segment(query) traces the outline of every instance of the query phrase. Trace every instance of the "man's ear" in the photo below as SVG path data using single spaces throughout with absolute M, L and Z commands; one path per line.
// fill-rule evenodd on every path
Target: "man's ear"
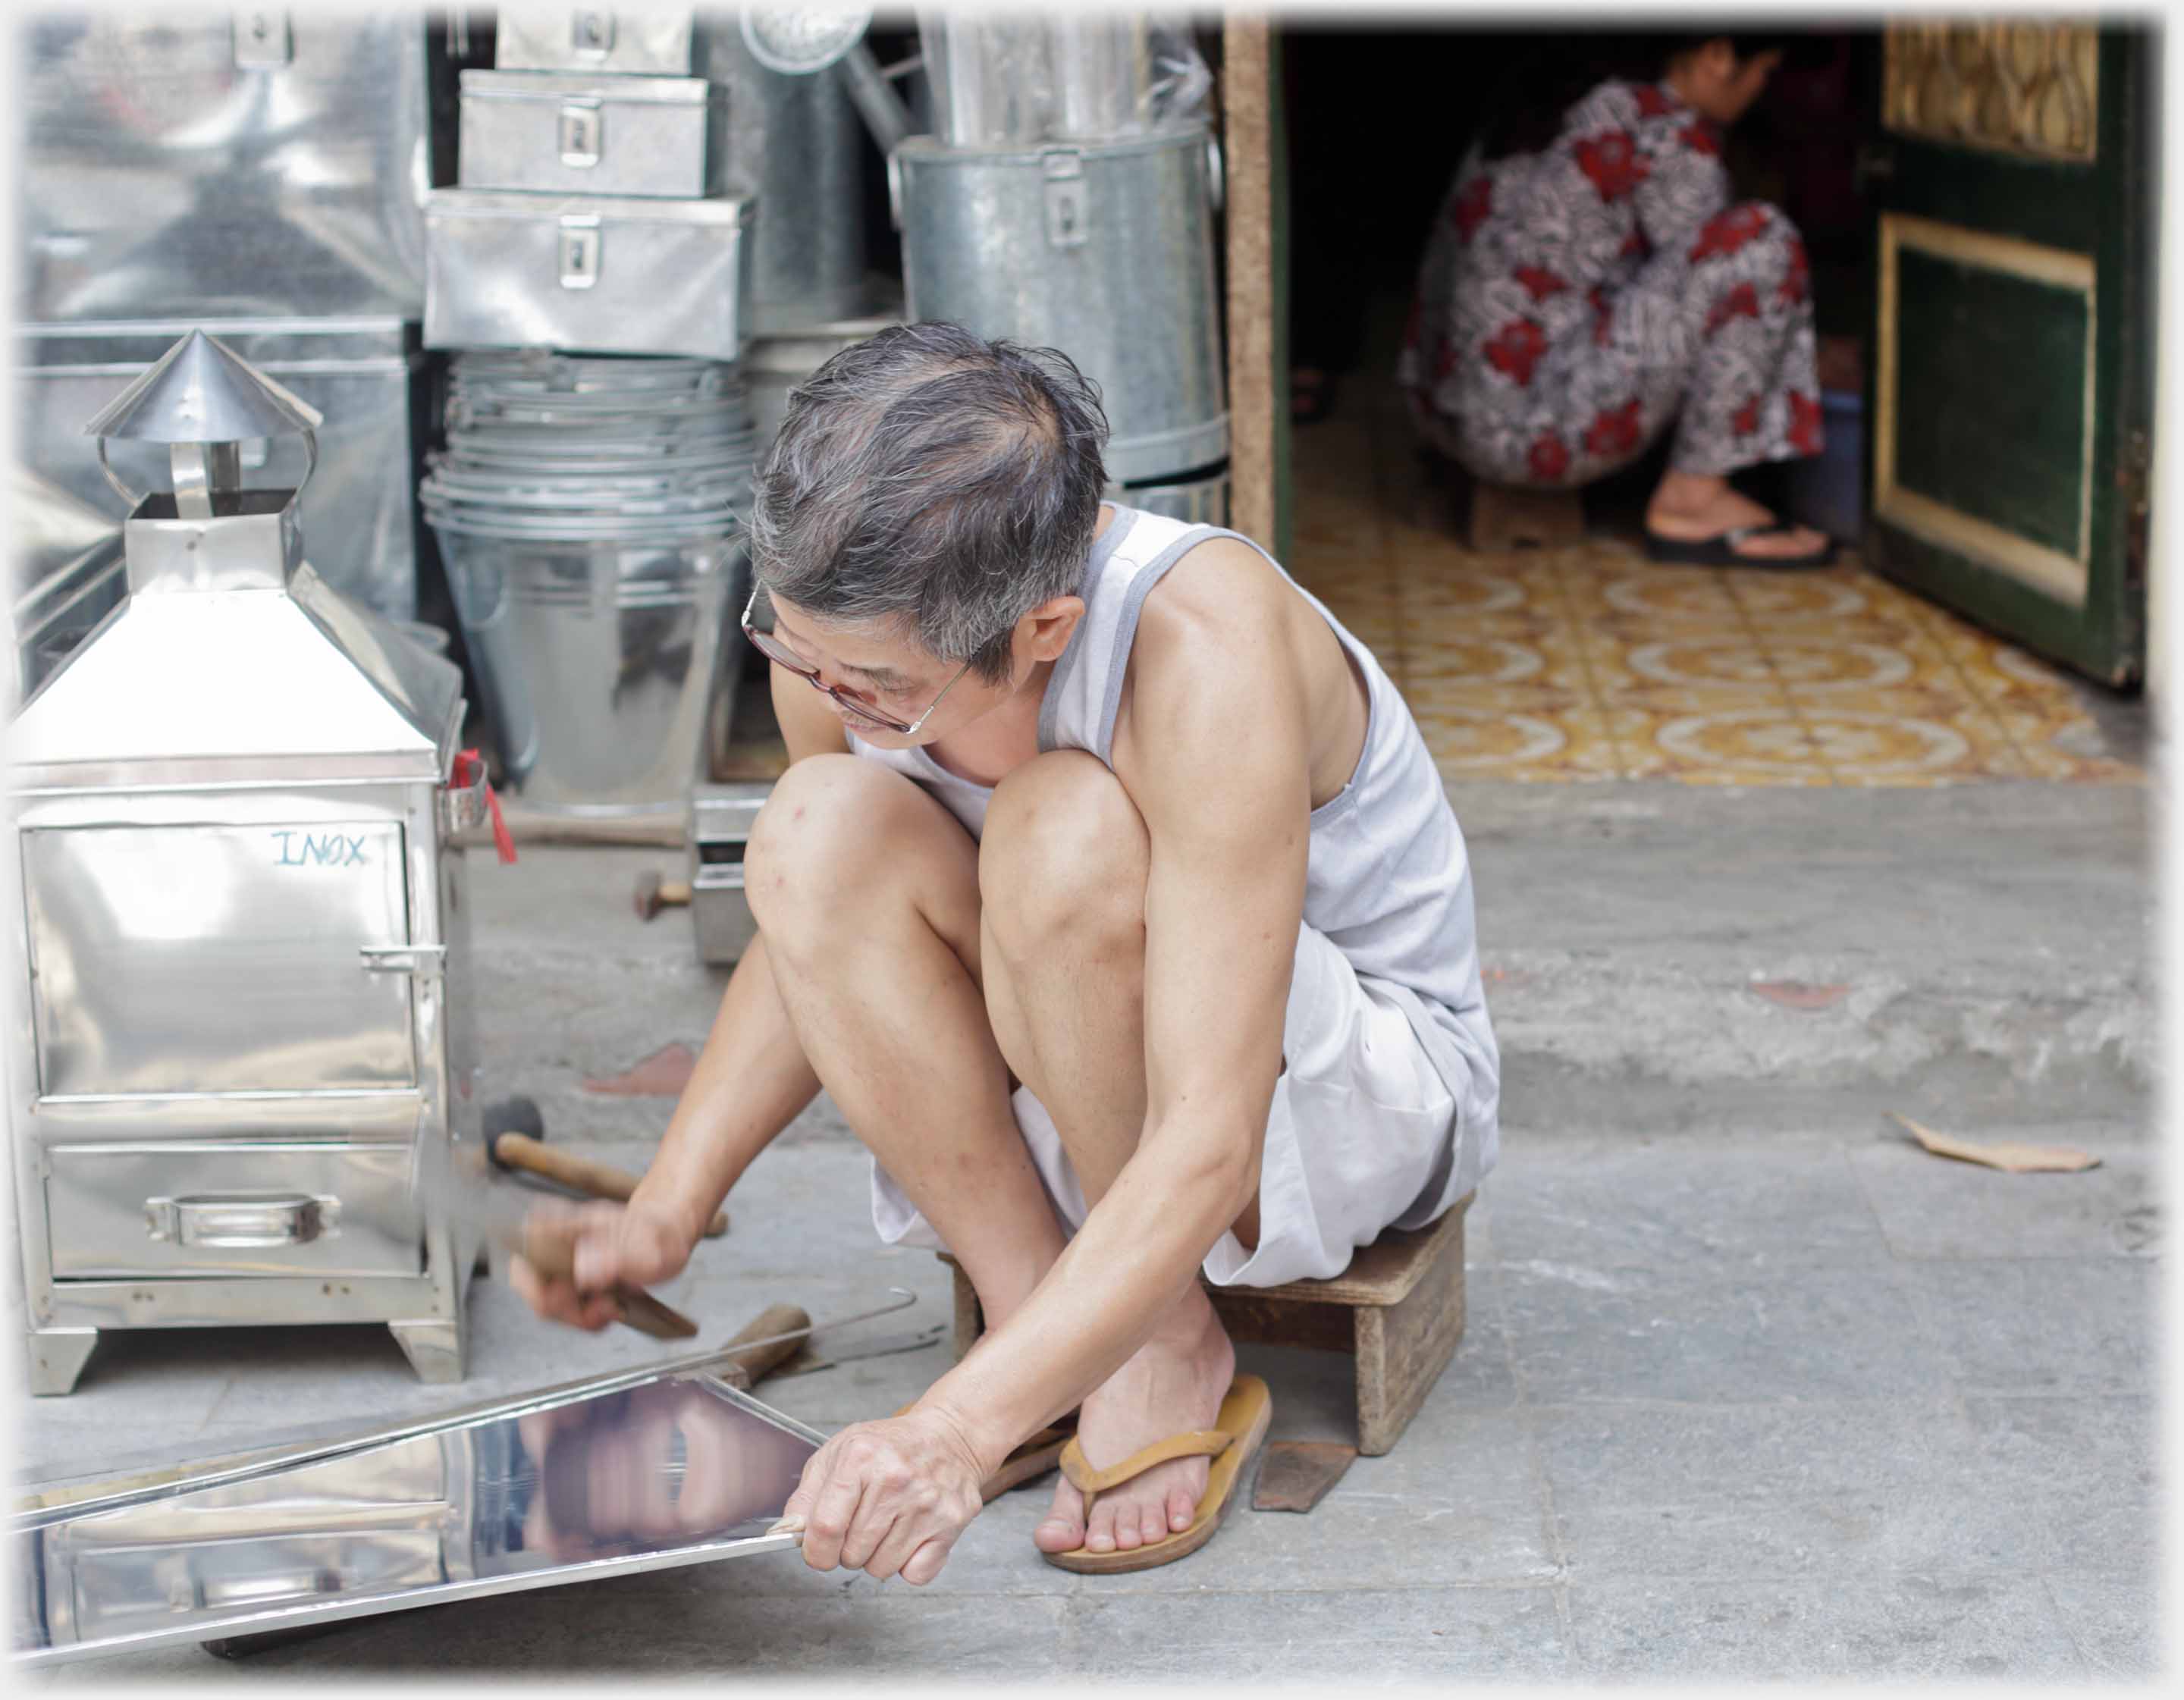
M 1025 616 L 1018 629 L 1027 633 L 1028 652 L 1034 661 L 1044 662 L 1057 660 L 1065 650 L 1085 609 L 1081 598 L 1071 595 L 1050 599 Z

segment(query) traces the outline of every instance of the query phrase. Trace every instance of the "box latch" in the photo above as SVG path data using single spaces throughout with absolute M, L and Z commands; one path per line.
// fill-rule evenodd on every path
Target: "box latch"
M 233 51 L 236 67 L 247 70 L 283 69 L 292 62 L 292 36 L 288 14 L 285 8 L 244 8 L 235 10 Z
M 1088 242 L 1086 191 L 1081 150 L 1072 148 L 1042 149 L 1045 184 L 1045 209 L 1047 241 L 1052 248 L 1082 247 Z
M 611 54 L 615 36 L 615 19 L 611 8 L 574 8 L 571 13 L 571 44 L 572 53 L 578 56 L 602 59 Z
M 601 259 L 601 228 L 597 215 L 571 215 L 564 216 L 560 221 L 560 281 L 564 289 L 589 289 L 595 285 Z
M 565 100 L 560 109 L 559 128 L 560 163 L 571 168 L 592 168 L 600 163 L 603 138 L 603 110 L 599 100 L 586 98 Z

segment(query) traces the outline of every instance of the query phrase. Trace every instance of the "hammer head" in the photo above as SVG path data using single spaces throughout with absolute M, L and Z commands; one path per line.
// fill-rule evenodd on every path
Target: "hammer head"
M 480 1113 L 485 1152 L 496 1167 L 505 1168 L 496 1150 L 497 1136 L 504 1132 L 519 1132 L 542 1141 L 546 1138 L 543 1114 L 535 1101 L 523 1095 L 490 1102 Z

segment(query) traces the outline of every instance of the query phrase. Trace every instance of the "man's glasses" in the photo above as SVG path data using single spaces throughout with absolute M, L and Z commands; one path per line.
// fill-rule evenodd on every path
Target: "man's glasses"
M 954 686 L 971 670 L 967 662 L 915 720 L 906 723 L 862 699 L 824 683 L 818 672 L 772 634 L 772 611 L 769 599 L 760 614 L 763 588 L 755 586 L 741 618 L 743 633 L 769 660 L 800 677 L 859 718 L 896 735 L 911 736 L 920 730 Z M 763 627 L 755 622 L 763 618 Z

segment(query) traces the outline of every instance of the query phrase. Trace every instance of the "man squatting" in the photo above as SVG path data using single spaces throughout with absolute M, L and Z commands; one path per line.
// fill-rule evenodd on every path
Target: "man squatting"
M 929 1582 L 988 1495 L 1064 1456 L 1051 1510 L 1034 1538 L 1049 1562 L 1087 1569 L 1167 1562 L 1205 1540 L 1267 1422 L 1264 1383 L 1234 1373 L 1233 1348 L 1196 1279 L 1248 1288 L 1335 1274 L 1389 1225 L 1424 1226 L 1476 1185 L 1497 1156 L 1498 1055 L 1482 995 L 1466 848 L 1434 763 L 1401 695 L 1369 651 L 1249 538 L 1102 502 L 1106 423 L 1095 388 L 1066 357 L 930 323 L 890 329 L 835 356 L 795 393 L 757 483 L 749 531 L 756 586 L 744 629 L 772 660 L 772 693 L 791 760 L 752 831 L 746 891 L 757 926 L 654 1161 L 629 1204 L 567 1207 L 551 1229 L 573 1241 L 573 1281 L 513 1266 L 514 1284 L 540 1314 L 593 1329 L 615 1318 L 614 1285 L 649 1285 L 675 1275 L 741 1174 L 823 1086 L 873 1157 L 872 1212 L 883 1240 L 951 1251 L 976 1288 L 990 1332 L 907 1410 L 843 1430 L 812 1455 L 787 1512 L 804 1520 L 806 1563 Z

